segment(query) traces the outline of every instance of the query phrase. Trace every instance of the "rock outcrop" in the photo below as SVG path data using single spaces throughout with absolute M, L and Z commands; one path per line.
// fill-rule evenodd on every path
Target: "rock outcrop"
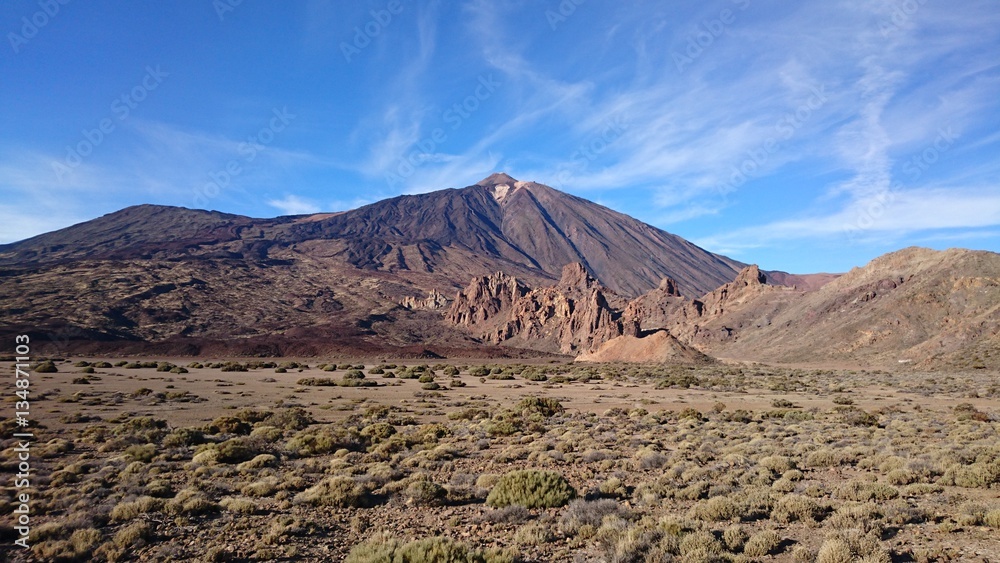
M 530 290 L 525 285 L 502 273 L 476 279 L 463 291 L 458 294 L 447 316 L 451 323 L 466 327 L 485 341 L 567 354 L 575 354 L 592 349 L 609 340 L 625 334 L 638 335 L 638 326 L 622 319 L 623 299 L 597 282 L 581 263 L 573 263 L 564 267 L 559 282 L 554 286 Z
M 712 322 L 724 316 L 730 306 L 736 307 L 764 293 L 783 290 L 767 285 L 766 277 L 757 266 L 747 267 L 731 282 L 697 300 L 683 298 L 676 282 L 669 278 L 663 279 L 657 288 L 631 301 L 604 287 L 579 263 L 570 263 L 563 268 L 559 282 L 553 286 L 530 290 L 516 279 L 499 272 L 490 276 L 476 279 L 457 296 L 447 316 L 448 322 L 464 327 L 486 342 L 567 354 L 582 354 L 587 358 L 630 356 L 630 361 L 667 361 L 662 358 L 675 357 L 690 361 L 700 360 L 701 353 L 687 347 L 704 342 L 738 338 L 738 329 L 712 326 Z M 613 341 L 618 342 L 609 348 L 604 345 Z
M 489 276 L 485 276 L 474 279 L 464 291 L 458 293 L 446 317 L 449 322 L 453 324 L 470 328 L 495 320 L 498 315 L 512 308 L 513 303 L 529 292 L 529 288 L 514 277 L 501 272 L 497 272 Z
M 678 315 L 683 313 L 683 309 L 689 304 L 690 300 L 682 297 L 676 282 L 670 278 L 664 278 L 657 288 L 629 302 L 624 311 L 624 318 L 637 324 L 641 330 L 652 330 L 669 326 L 674 322 Z
M 595 351 L 579 355 L 575 361 L 596 363 L 609 362 L 644 363 L 681 363 L 686 364 L 703 363 L 711 363 L 713 359 L 697 350 L 682 343 L 664 329 L 641 337 L 625 335 L 610 340 L 602 345 Z
M 448 307 L 450 301 L 445 295 L 434 289 L 431 289 L 425 298 L 421 299 L 410 296 L 404 297 L 400 304 L 408 309 L 415 310 L 440 310 Z

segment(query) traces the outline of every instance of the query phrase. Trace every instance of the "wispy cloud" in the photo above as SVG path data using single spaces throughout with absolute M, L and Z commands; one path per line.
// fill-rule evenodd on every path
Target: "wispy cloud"
M 284 215 L 300 215 L 317 213 L 321 210 L 317 203 L 295 195 L 287 194 L 282 199 L 271 199 L 266 201 L 267 205 L 279 210 Z

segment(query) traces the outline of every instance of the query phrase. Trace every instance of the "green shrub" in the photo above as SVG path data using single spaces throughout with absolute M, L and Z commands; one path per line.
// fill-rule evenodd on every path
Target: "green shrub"
M 944 485 L 952 485 L 965 488 L 987 488 L 1000 482 L 1000 458 L 990 463 L 979 462 L 968 465 L 953 465 L 947 469 L 940 482 Z
M 127 420 L 119 425 L 114 431 L 116 435 L 140 440 L 147 443 L 158 443 L 167 433 L 166 429 L 167 425 L 166 421 L 149 417 L 136 417 Z
M 286 449 L 297 456 L 306 457 L 321 455 L 344 449 L 358 450 L 366 446 L 365 441 L 357 429 L 338 425 L 323 425 L 325 426 L 314 427 L 301 431 L 290 439 L 286 444 Z
M 278 410 L 267 415 L 261 422 L 265 425 L 277 428 L 283 430 L 301 430 L 315 423 L 315 419 L 304 409 L 300 407 L 295 407 Z
M 561 413 L 565 410 L 559 401 L 551 398 L 529 397 L 525 397 L 516 405 L 516 410 L 521 412 L 538 413 L 546 417 L 550 417 Z
M 205 443 L 204 434 L 201 429 L 193 428 L 180 428 L 174 430 L 163 439 L 163 444 L 168 447 L 185 447 Z
M 576 497 L 576 491 L 561 474 L 553 471 L 537 470 L 519 470 L 504 474 L 490 493 L 486 501 L 487 505 L 494 507 L 504 507 L 512 505 L 519 505 L 529 508 L 550 508 L 563 506 Z
M 522 378 L 528 381 L 541 382 L 547 381 L 548 379 L 547 375 L 541 372 L 532 370 L 530 371 L 526 371 L 521 374 Z
M 148 463 L 156 456 L 157 448 L 152 444 L 144 444 L 140 445 L 133 445 L 126 448 L 125 453 L 128 456 L 134 461 L 138 461 L 144 463 Z
M 211 433 L 216 434 L 231 434 L 244 435 L 249 434 L 252 428 L 250 424 L 234 416 L 220 416 L 211 422 L 206 429 Z
M 237 469 L 241 472 L 246 473 L 277 465 L 277 457 L 271 454 L 259 454 L 250 460 L 238 464 Z
M 397 432 L 394 426 L 385 422 L 378 422 L 366 427 L 361 431 L 361 435 L 369 439 L 374 444 L 376 444 L 384 441 L 397 433 Z
M 35 366 L 34 372 L 39 373 L 54 373 L 58 372 L 58 369 L 54 362 L 50 360 L 42 362 Z
M 243 438 L 234 438 L 221 443 L 217 446 L 218 454 L 217 461 L 221 463 L 233 464 L 247 461 L 253 458 L 257 453 L 247 440 Z
M 416 506 L 434 506 L 442 504 L 447 496 L 447 490 L 441 486 L 427 479 L 419 479 L 410 483 L 404 492 L 407 502 Z

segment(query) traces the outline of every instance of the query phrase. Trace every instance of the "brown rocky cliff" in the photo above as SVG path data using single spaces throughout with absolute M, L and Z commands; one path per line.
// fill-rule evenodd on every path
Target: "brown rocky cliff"
M 629 302 L 625 308 L 623 318 L 638 325 L 642 330 L 652 330 L 666 327 L 673 323 L 679 313 L 690 301 L 682 297 L 676 282 L 670 278 L 664 278 L 657 288 Z
M 503 312 L 510 310 L 514 302 L 528 293 L 529 288 L 517 279 L 502 272 L 497 272 L 491 275 L 474 279 L 464 291 L 458 293 L 446 317 L 449 323 L 461 326 L 470 327 L 483 323 L 496 317 Z
M 603 287 L 593 278 L 581 263 L 564 266 L 560 280 L 555 286 L 528 291 L 526 287 L 501 274 L 475 280 L 467 289 L 458 295 L 447 317 L 448 322 L 465 327 L 489 342 L 570 354 L 586 351 L 623 334 L 637 334 L 638 328 L 634 323 L 623 322 L 621 312 L 624 300 L 613 292 Z

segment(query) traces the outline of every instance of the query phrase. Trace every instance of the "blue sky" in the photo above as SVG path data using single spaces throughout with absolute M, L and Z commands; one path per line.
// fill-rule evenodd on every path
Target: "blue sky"
M 844 271 L 889 251 L 912 245 L 1000 250 L 1000 7 L 995 0 L 972 0 L 956 5 L 933 0 L 772 2 L 745 0 L 674 3 L 583 0 L 329 1 L 196 0 L 119 2 L 70 0 L 4 0 L 0 13 L 0 242 L 11 242 L 143 202 L 205 208 L 259 217 L 348 209 L 391 196 L 469 185 L 498 170 L 588 198 L 743 261 L 795 272 Z

